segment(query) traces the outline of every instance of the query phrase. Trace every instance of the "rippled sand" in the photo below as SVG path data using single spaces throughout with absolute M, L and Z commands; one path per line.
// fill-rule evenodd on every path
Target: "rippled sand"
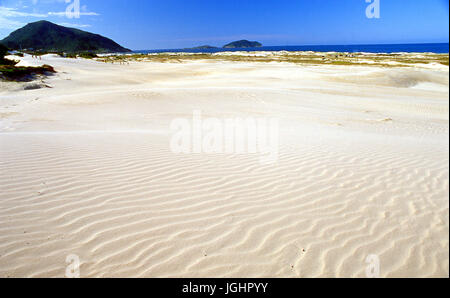
M 448 67 L 426 67 L 388 68 L 360 66 L 302 66 L 290 64 L 217 61 L 193 61 L 179 63 L 132 62 L 128 65 L 108 64 L 93 61 L 68 59 L 45 56 L 41 62 L 25 56 L 23 64 L 45 63 L 55 66 L 58 75 L 44 80 L 51 88 L 24 90 L 24 84 L 1 83 L 0 93 L 0 277 L 65 277 L 66 257 L 72 253 L 80 257 L 80 277 L 366 277 L 368 255 L 379 256 L 381 277 L 449 277 L 449 224 Z M 191 118 L 194 110 L 201 110 L 206 117 L 275 117 L 280 119 L 280 143 L 278 164 L 262 165 L 257 154 L 240 155 L 206 154 L 177 155 L 170 151 L 170 122 L 175 118 Z

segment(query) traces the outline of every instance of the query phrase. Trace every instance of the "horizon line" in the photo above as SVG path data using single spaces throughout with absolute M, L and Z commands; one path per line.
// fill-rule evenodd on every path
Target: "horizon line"
M 450 44 L 448 40 L 447 42 L 420 42 L 398 43 L 361 43 L 339 44 L 309 44 L 287 45 L 263 45 L 262 47 L 248 48 L 246 49 L 254 49 L 272 47 L 294 47 L 299 46 L 297 47 L 318 46 L 363 46 L 386 45 L 421 45 L 444 44 Z M 195 48 L 195 46 L 190 48 L 189 47 L 179 48 L 165 48 L 143 49 L 132 49 L 133 52 L 142 51 L 147 51 L 170 50 L 184 50 L 188 49 L 191 50 Z M 211 46 L 217 49 L 226 49 L 226 48 L 218 46 L 214 46 L 205 44 L 204 46 Z M 234 48 L 231 48 L 227 50 L 231 50 Z

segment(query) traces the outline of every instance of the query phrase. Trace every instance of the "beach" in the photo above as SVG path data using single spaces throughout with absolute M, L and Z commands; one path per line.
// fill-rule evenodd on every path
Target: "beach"
M 29 66 L 47 64 L 55 67 L 56 75 L 25 83 L 0 82 L 0 277 L 65 277 L 68 255 L 80 258 L 80 277 L 367 277 L 375 259 L 380 277 L 449 277 L 449 67 L 439 63 L 417 63 L 405 65 L 409 60 L 430 58 L 433 54 L 411 54 L 401 60 L 374 60 L 370 57 L 330 64 L 296 64 L 281 54 L 240 54 L 244 56 L 271 55 L 271 61 L 240 60 L 221 52 L 218 59 L 194 59 L 176 58 L 162 61 L 69 59 L 47 54 L 38 59 L 25 54 L 19 65 Z M 278 119 L 277 160 L 261 164 L 260 153 L 174 153 L 170 145 L 172 136 L 171 125 L 174 119 L 193 119 L 197 110 L 205 118 L 224 119 L 235 118 Z M 326 61 L 322 54 L 302 59 Z

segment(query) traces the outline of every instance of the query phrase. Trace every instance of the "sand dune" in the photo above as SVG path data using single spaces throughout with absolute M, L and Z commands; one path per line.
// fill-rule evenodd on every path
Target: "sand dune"
M 132 63 L 128 65 L 113 65 L 90 61 L 45 56 L 41 62 L 25 56 L 23 64 L 45 63 L 54 65 L 59 74 L 43 81 L 52 87 L 25 91 L 5 83 L 0 92 L 0 277 L 64 277 L 67 255 L 79 255 L 81 277 L 366 277 L 368 255 L 379 256 L 381 277 L 449 277 L 449 218 L 448 69 L 407 68 L 403 69 L 356 66 L 300 66 L 284 64 L 239 63 L 198 61 L 186 63 Z M 279 162 L 269 165 L 260 164 L 258 154 L 174 154 L 170 149 L 170 123 L 175 117 L 191 118 L 194 110 L 202 110 L 204 117 L 275 117 L 280 119 Z

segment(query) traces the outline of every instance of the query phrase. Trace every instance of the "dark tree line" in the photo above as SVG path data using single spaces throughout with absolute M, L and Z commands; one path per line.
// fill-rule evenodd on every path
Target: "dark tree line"
M 4 45 L 0 44 L 0 61 L 1 63 L 4 59 L 4 57 L 8 52 L 8 50 Z

